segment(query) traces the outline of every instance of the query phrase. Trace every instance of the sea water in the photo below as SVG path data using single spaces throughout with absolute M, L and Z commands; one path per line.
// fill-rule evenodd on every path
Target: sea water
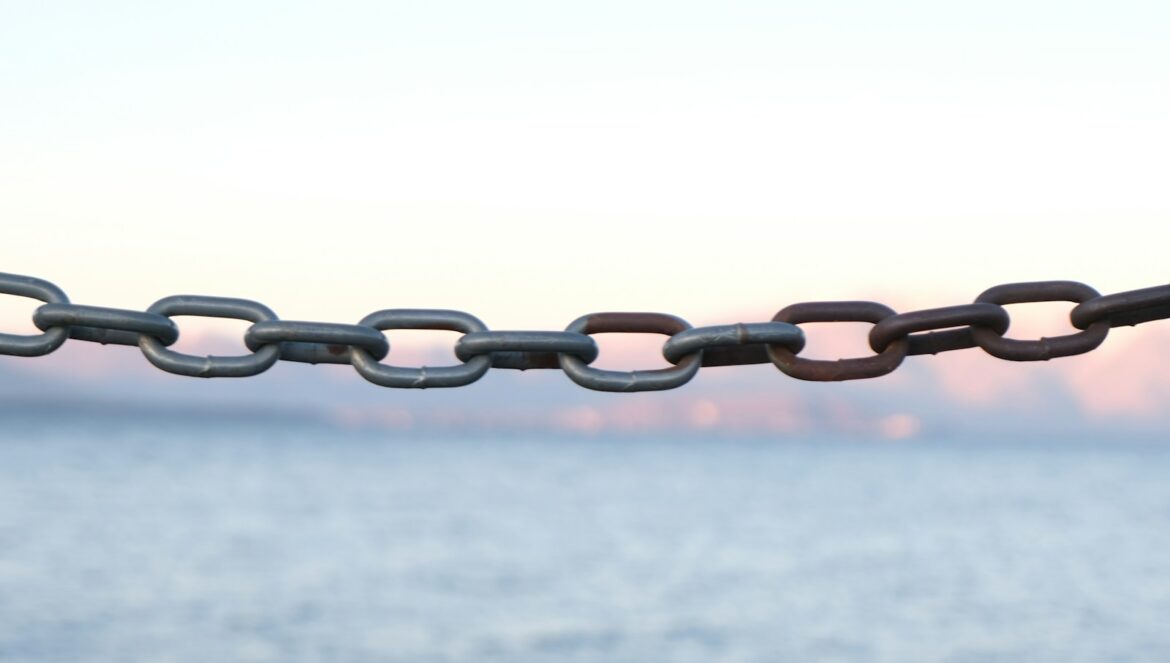
M 0 439 L 0 662 L 412 661 L 768 661 L 1170 661 L 1170 444 L 1122 439 L 923 439 L 907 441 L 630 435 L 453 434 L 359 431 L 271 422 L 73 420 L 63 415 L 50 423 L 5 421 Z

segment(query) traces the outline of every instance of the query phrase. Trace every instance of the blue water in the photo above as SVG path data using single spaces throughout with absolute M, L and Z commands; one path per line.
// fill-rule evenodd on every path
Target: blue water
M 905 443 L 829 440 L 442 437 L 343 432 L 315 426 L 77 422 L 65 418 L 51 424 L 5 424 L 0 442 L 0 662 L 407 661 L 1168 661 L 1170 653 L 1170 446 L 1124 440 L 928 440 Z

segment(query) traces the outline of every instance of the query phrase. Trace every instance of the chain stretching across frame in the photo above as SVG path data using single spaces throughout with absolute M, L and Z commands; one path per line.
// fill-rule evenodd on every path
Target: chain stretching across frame
M 1110 329 L 1170 318 L 1170 284 L 1102 296 L 1090 286 L 1068 280 L 1003 284 L 982 292 L 973 303 L 901 313 L 879 303 L 862 301 L 808 302 L 783 307 L 770 320 L 694 328 L 681 318 L 663 313 L 606 312 L 583 315 L 561 331 L 492 331 L 475 316 L 459 311 L 428 309 L 385 309 L 370 314 L 356 324 L 281 320 L 268 306 L 250 300 L 184 294 L 163 298 L 142 311 L 74 304 L 58 286 L 39 278 L 0 273 L 0 293 L 43 301 L 31 318 L 41 334 L 21 335 L 0 332 L 0 355 L 34 357 L 52 353 L 69 339 L 108 344 L 136 345 L 155 367 L 174 374 L 197 377 L 244 377 L 262 373 L 279 361 L 350 364 L 363 378 L 377 385 L 399 388 L 457 387 L 474 383 L 491 369 L 560 369 L 574 382 L 589 389 L 624 392 L 675 389 L 692 379 L 702 367 L 772 363 L 787 375 L 809 381 L 836 381 L 877 377 L 895 371 L 906 357 L 979 347 L 997 358 L 1014 361 L 1038 361 L 1090 352 L 1104 341 Z M 251 323 L 243 338 L 250 354 L 226 357 L 189 355 L 169 350 L 181 334 L 171 317 L 181 315 L 240 319 Z M 672 366 L 655 370 L 611 371 L 591 367 L 599 352 L 592 333 L 654 333 L 666 335 L 661 354 Z M 394 354 L 383 331 L 395 329 L 447 330 L 462 333 L 454 348 L 459 364 L 436 367 L 404 367 L 382 362 Z M 816 361 L 799 355 L 806 344 L 801 322 L 872 322 L 868 339 L 873 356 Z M 1069 319 L 1077 333 L 1024 341 L 1005 337 L 1011 319 L 1004 305 L 1041 302 L 1074 302 Z

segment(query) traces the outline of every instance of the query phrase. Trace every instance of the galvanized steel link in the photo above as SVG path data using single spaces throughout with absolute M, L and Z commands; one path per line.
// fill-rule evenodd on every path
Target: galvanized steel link
M 70 338 L 100 343 L 137 346 L 141 335 L 155 336 L 163 345 L 172 345 L 178 339 L 178 328 L 170 319 L 157 314 L 123 309 L 65 303 L 51 303 L 40 306 L 33 314 L 33 323 L 44 331 L 58 327 L 68 327 Z
M 465 386 L 479 380 L 491 367 L 491 358 L 486 355 L 471 357 L 459 365 L 448 366 L 411 368 L 380 364 L 382 358 L 371 354 L 365 347 L 354 347 L 351 352 L 351 362 L 357 372 L 365 379 L 379 386 L 401 388 L 445 388 Z M 461 332 L 465 334 L 486 331 L 486 325 L 473 315 L 458 311 L 435 309 L 388 309 L 371 313 L 361 320 L 359 325 L 374 329 L 381 337 L 381 331 L 400 329 L 446 330 Z
M 276 344 L 266 344 L 248 355 L 224 357 L 212 356 L 198 356 L 176 352 L 167 348 L 155 337 L 143 335 L 137 344 L 145 357 L 155 366 L 165 371 L 186 376 L 210 378 L 215 377 L 247 377 L 264 372 L 280 358 L 280 346 Z M 245 320 L 254 323 L 278 319 L 276 314 L 266 306 L 257 302 L 242 299 L 191 295 L 177 295 L 161 299 L 148 307 L 148 313 L 169 317 L 178 315 L 212 317 Z
M 677 365 L 663 369 L 624 371 L 603 370 L 591 367 L 573 354 L 559 354 L 561 368 L 569 378 L 579 385 L 593 390 L 627 392 L 664 390 L 678 387 L 692 379 L 700 368 L 702 349 L 683 358 Z M 675 316 L 662 313 L 609 312 L 588 314 L 575 319 L 565 331 L 589 335 L 599 333 L 657 333 L 672 336 L 691 328 L 690 324 Z

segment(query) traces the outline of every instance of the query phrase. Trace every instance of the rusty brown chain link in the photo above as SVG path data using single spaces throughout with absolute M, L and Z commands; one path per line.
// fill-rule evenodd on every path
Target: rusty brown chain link
M 68 339 L 137 346 L 154 366 L 171 373 L 200 377 L 245 377 L 263 372 L 279 361 L 351 364 L 364 379 L 382 386 L 402 388 L 453 387 L 474 383 L 491 369 L 560 369 L 579 386 L 602 391 L 645 391 L 677 388 L 692 379 L 702 367 L 772 363 L 789 376 L 812 381 L 837 381 L 877 377 L 894 371 L 907 357 L 979 347 L 991 355 L 1011 361 L 1039 361 L 1089 352 L 1101 344 L 1111 328 L 1170 318 L 1170 284 L 1102 296 L 1087 285 L 1069 281 L 1013 283 L 989 288 L 969 304 L 899 313 L 879 303 L 862 301 L 809 302 L 783 307 L 771 320 L 694 328 L 681 318 L 662 313 L 591 313 L 576 319 L 563 331 L 491 331 L 476 317 L 461 311 L 430 309 L 387 309 L 372 313 L 356 324 L 280 320 L 267 306 L 250 300 L 192 295 L 167 296 L 142 311 L 73 304 L 55 284 L 33 277 L 0 273 L 0 293 L 41 300 L 32 321 L 43 333 L 32 335 L 0 333 L 0 355 L 31 357 L 52 353 Z M 227 357 L 187 355 L 168 349 L 181 335 L 171 316 L 178 315 L 230 318 L 252 322 L 243 339 L 251 354 Z M 672 366 L 664 369 L 625 371 L 600 370 L 590 365 L 599 353 L 592 333 L 654 333 L 666 335 L 661 354 Z M 454 348 L 459 364 L 436 367 L 403 367 L 382 363 L 392 352 L 384 331 L 395 329 L 447 330 L 463 333 Z M 814 322 L 872 322 L 868 339 L 874 356 L 817 361 L 800 355 L 806 341 L 799 324 Z M 1071 302 L 1070 322 L 1079 332 L 1056 337 L 1025 340 L 1006 338 L 1011 321 L 1004 304 Z

